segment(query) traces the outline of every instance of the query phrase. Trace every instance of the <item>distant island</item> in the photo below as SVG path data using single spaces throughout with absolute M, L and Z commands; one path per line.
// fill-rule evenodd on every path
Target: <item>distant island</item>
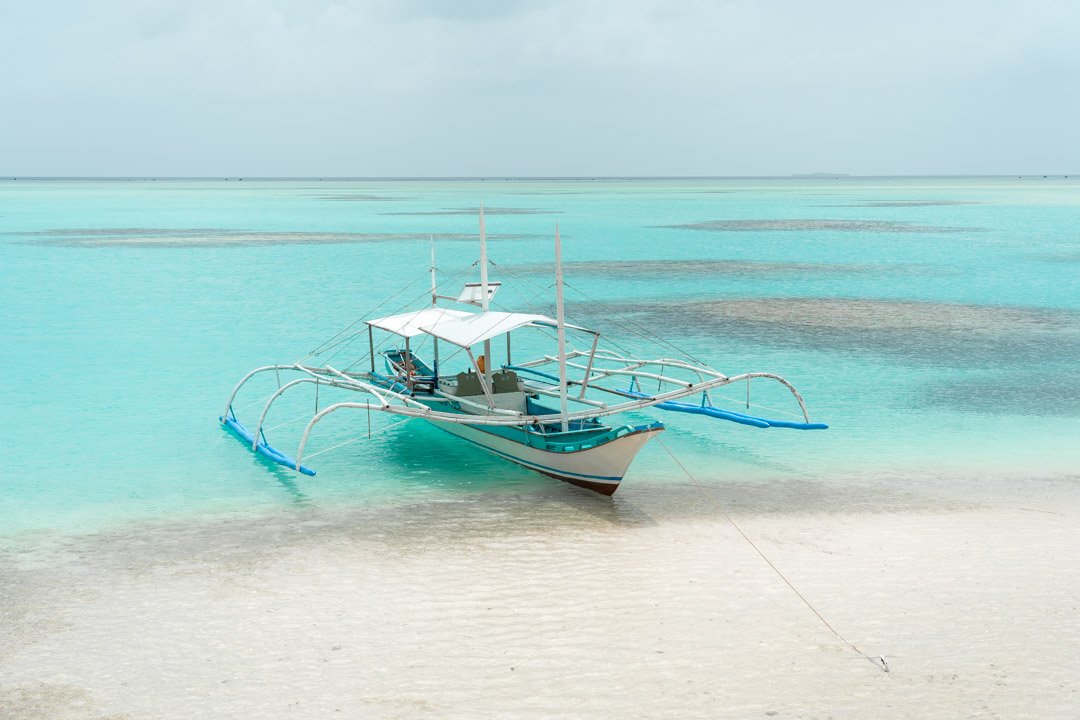
M 814 172 L 816 173 L 802 173 L 789 175 L 790 178 L 807 179 L 838 178 L 846 178 L 853 177 L 849 174 L 843 173 Z

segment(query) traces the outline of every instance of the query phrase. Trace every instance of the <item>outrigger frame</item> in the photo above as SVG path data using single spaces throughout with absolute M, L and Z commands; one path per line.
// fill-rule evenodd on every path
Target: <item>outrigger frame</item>
M 358 373 L 343 371 L 328 365 L 320 367 L 297 363 L 262 366 L 248 373 L 234 387 L 219 420 L 251 445 L 251 449 L 278 463 L 312 476 L 315 471 L 302 465 L 304 451 L 315 424 L 338 410 L 352 409 L 387 413 L 404 417 L 472 425 L 530 427 L 538 425 L 599 418 L 653 407 L 662 410 L 703 415 L 761 428 L 778 427 L 809 430 L 827 428 L 824 423 L 811 423 L 803 398 L 791 383 L 775 373 L 753 372 L 729 376 L 709 368 L 670 358 L 648 359 L 634 358 L 594 348 L 590 352 L 576 350 L 566 353 L 566 366 L 585 372 L 580 380 L 567 380 L 567 385 L 579 385 L 582 392 L 568 398 L 570 402 L 585 405 L 584 409 L 565 413 L 532 414 L 490 407 L 434 389 L 427 402 L 447 403 L 447 410 L 438 410 L 416 400 L 405 385 L 377 372 Z M 304 430 L 294 459 L 269 444 L 262 429 L 272 405 L 289 390 L 304 384 L 313 384 L 368 394 L 373 399 L 366 402 L 337 402 L 315 413 Z M 762 418 L 712 406 L 709 390 L 755 379 L 773 380 L 790 391 L 800 408 L 804 422 Z M 303 377 L 282 384 L 266 399 L 253 432 L 249 431 L 235 415 L 233 404 L 242 387 L 255 376 L 263 373 L 299 372 Z M 559 377 L 537 369 L 558 361 L 557 356 L 545 355 L 538 359 L 502 367 L 532 376 L 524 384 L 526 392 L 558 398 Z M 681 369 L 697 376 L 697 383 L 650 370 L 655 367 Z M 674 388 L 648 395 L 640 391 L 640 380 L 648 380 Z M 617 396 L 623 401 L 612 404 L 586 397 L 585 389 Z M 600 384 L 604 379 L 629 379 L 629 389 L 606 387 Z M 679 400 L 699 393 L 703 396 L 700 404 L 684 403 Z M 465 405 L 486 414 L 464 414 L 452 410 Z M 620 367 L 600 367 L 597 363 L 616 362 Z M 571 360 L 588 357 L 585 365 Z

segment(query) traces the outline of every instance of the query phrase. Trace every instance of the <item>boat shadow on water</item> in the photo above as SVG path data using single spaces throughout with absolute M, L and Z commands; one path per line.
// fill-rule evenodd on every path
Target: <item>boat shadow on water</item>
M 253 454 L 251 460 L 268 473 L 286 493 L 292 506 L 318 512 L 324 500 L 345 501 L 340 510 L 366 515 L 393 496 L 393 506 L 406 507 L 424 517 L 431 513 L 442 515 L 440 524 L 454 515 L 466 527 L 474 516 L 509 515 L 518 518 L 526 528 L 540 524 L 559 527 L 651 527 L 673 521 L 715 520 L 722 510 L 738 515 L 759 515 L 846 512 L 923 511 L 941 502 L 903 488 L 903 484 L 853 483 L 806 476 L 794 477 L 792 468 L 757 466 L 752 478 L 736 472 L 719 477 L 707 471 L 694 482 L 653 468 L 636 472 L 622 492 L 612 496 L 601 495 L 511 464 L 426 423 L 410 422 L 378 434 L 377 454 L 366 438 L 324 457 L 317 477 L 302 476 L 261 455 Z M 361 474 L 356 469 L 358 461 L 369 470 Z M 340 439 L 325 438 L 330 447 Z M 516 530 L 509 525 L 504 530 L 512 535 Z M 738 448 L 725 448 L 726 453 L 736 452 Z
M 312 498 L 301 488 L 298 482 L 296 473 L 287 470 L 278 464 L 258 454 L 252 454 L 256 463 L 267 470 L 274 479 L 282 488 L 288 496 L 294 505 L 305 505 L 311 502 Z
M 352 484 L 354 492 L 347 492 L 357 505 L 363 505 L 371 490 L 394 495 L 413 503 L 441 505 L 474 499 L 481 505 L 489 503 L 492 509 L 521 505 L 546 508 L 551 514 L 625 526 L 645 526 L 657 523 L 632 495 L 606 496 L 541 475 L 493 456 L 477 447 L 460 443 L 450 434 L 424 423 L 410 422 L 380 435 L 376 471 L 361 476 L 355 472 L 356 453 L 369 464 L 371 448 L 363 448 L 364 438 L 353 446 L 362 448 L 323 465 L 315 477 L 300 476 L 269 459 L 255 454 L 259 467 L 267 469 L 298 506 L 318 503 L 318 498 L 304 488 L 320 483 L 333 484 L 339 491 Z

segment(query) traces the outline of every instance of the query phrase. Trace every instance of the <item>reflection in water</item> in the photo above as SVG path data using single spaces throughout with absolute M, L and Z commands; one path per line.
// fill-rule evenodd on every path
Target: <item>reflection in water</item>
M 262 462 L 262 464 L 267 466 L 277 481 L 291 498 L 294 504 L 301 505 L 310 502 L 311 498 L 305 494 L 298 484 L 296 474 L 285 469 L 281 466 L 260 455 L 255 454 Z

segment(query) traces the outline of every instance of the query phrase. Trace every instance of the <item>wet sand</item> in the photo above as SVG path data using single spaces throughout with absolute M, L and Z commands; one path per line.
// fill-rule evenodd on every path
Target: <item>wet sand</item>
M 232 517 L 194 523 L 139 525 L 81 538 L 23 538 L 0 551 L 0 718 L 474 718 L 533 717 L 602 718 L 1076 718 L 1080 710 L 1075 674 L 1080 655 L 1079 481 L 1066 477 L 1018 482 L 982 493 L 881 492 L 877 508 L 862 501 L 872 489 L 831 487 L 812 495 L 813 502 L 788 502 L 799 487 L 708 487 L 708 491 L 833 626 L 868 655 L 886 657 L 888 674 L 832 635 L 720 514 L 699 486 L 673 485 L 654 495 L 627 487 L 610 501 L 555 484 L 541 496 L 471 496 L 459 500 L 396 508 L 300 508 L 258 518 Z

